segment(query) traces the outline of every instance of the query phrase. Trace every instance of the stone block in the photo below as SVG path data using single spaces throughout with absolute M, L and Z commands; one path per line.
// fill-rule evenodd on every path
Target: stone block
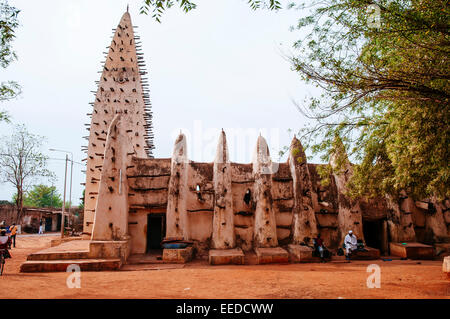
M 255 252 L 257 257 L 257 260 L 258 264 L 282 263 L 288 263 L 289 261 L 289 255 L 287 251 L 280 247 L 275 247 L 271 248 L 255 248 Z
M 404 243 L 406 244 L 400 243 L 394 243 L 390 242 L 390 255 L 397 256 L 402 258 L 415 259 L 434 259 L 434 246 L 425 245 L 420 243 L 412 242 Z
M 313 249 L 309 247 L 300 245 L 290 244 L 289 246 L 288 244 L 288 249 L 291 262 L 297 263 L 301 263 L 314 262 L 320 261 L 320 258 L 314 257 L 313 258 L 312 252 L 313 254 Z
M 221 250 L 217 249 L 209 251 L 209 263 L 212 265 L 219 265 L 230 264 L 243 265 L 244 263 L 244 257 L 245 257 L 243 252 L 241 248 L 236 248 L 234 249 L 225 249 Z
M 193 256 L 193 247 L 185 247 L 187 248 L 179 249 L 164 249 L 163 252 L 163 262 L 166 263 L 186 263 L 192 260 Z
M 129 256 L 130 252 L 128 239 L 123 241 L 90 241 L 89 246 L 89 258 L 107 258 L 105 259 L 114 258 L 120 258 L 124 263 Z
M 70 265 L 75 265 L 79 266 L 81 271 L 104 271 L 119 270 L 122 264 L 121 259 L 82 259 L 80 260 L 36 260 L 26 261 L 22 263 L 20 268 L 20 272 L 65 272 Z

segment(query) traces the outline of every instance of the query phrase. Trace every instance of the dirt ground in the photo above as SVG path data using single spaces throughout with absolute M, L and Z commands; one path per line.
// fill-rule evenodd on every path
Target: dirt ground
M 59 236 L 28 236 L 17 238 L 17 248 L 12 249 L 13 260 L 8 258 L 4 274 L 0 278 L 0 298 L 162 298 L 181 299 L 200 298 L 328 298 L 334 299 L 339 298 L 437 298 L 450 299 L 450 282 L 442 271 L 442 261 L 435 261 L 355 261 L 347 263 L 232 266 L 210 266 L 204 261 L 196 261 L 178 269 L 101 272 L 81 272 L 81 289 L 68 288 L 66 284 L 68 273 L 19 273 L 19 267 L 28 254 L 50 246 L 50 240 Z M 366 283 L 368 276 L 367 265 L 377 263 L 381 268 L 381 288 L 368 289 Z

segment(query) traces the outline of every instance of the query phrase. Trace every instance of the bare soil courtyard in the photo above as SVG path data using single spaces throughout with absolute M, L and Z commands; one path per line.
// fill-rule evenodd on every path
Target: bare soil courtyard
M 59 236 L 22 236 L 17 238 L 17 248 L 12 249 L 13 260 L 8 258 L 4 274 L 0 278 L 0 298 L 169 298 L 173 299 L 210 298 L 343 298 L 439 298 L 450 299 L 450 282 L 442 271 L 442 261 L 414 261 L 410 260 L 376 261 L 354 261 L 348 263 L 268 265 L 224 266 L 211 266 L 205 261 L 196 261 L 188 264 L 181 268 L 153 270 L 141 270 L 106 272 L 82 272 L 81 277 L 81 289 L 68 288 L 66 284 L 68 273 L 19 273 L 19 267 L 28 254 L 51 246 L 49 241 L 58 237 Z M 368 289 L 365 282 L 370 274 L 366 272 L 367 265 L 377 263 L 381 268 L 381 288 Z

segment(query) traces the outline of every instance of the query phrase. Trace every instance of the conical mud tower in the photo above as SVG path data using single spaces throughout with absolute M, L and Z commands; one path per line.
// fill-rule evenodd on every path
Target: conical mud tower
M 143 77 L 146 73 L 142 53 L 140 53 L 139 37 L 134 34 L 133 26 L 131 20 L 130 15 L 127 11 L 122 17 L 117 27 L 114 31 L 114 35 L 106 57 L 93 104 L 93 110 L 91 114 L 91 122 L 88 126 L 89 136 L 84 137 L 89 141 L 88 147 L 84 149 L 87 153 L 87 158 L 85 198 L 85 211 L 83 232 L 91 235 L 94 219 L 100 180 L 105 153 L 105 147 L 108 129 L 116 114 L 120 114 L 127 128 L 126 132 L 129 136 L 136 157 L 152 158 L 153 143 L 152 122 L 152 115 L 149 97 L 147 80 Z

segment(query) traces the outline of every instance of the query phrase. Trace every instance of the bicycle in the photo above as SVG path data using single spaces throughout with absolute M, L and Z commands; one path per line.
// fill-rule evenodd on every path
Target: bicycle
M 0 276 L 2 275 L 5 265 L 5 257 L 4 255 L 5 251 L 4 249 L 0 249 Z

